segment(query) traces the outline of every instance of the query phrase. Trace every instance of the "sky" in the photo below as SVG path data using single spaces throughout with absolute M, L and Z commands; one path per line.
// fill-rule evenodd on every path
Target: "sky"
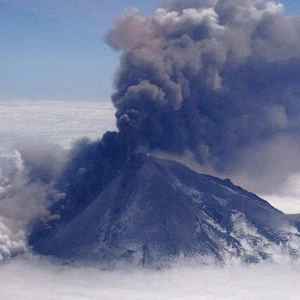
M 142 2 L 134 0 L 130 1 L 84 0 L 75 1 L 69 0 L 65 1 L 59 0 L 4 0 L 0 0 L 0 91 L 0 100 L 19 99 L 44 100 L 61 100 L 108 101 L 112 90 L 113 75 L 118 65 L 119 56 L 104 43 L 103 38 L 106 32 L 112 25 L 115 18 L 127 7 L 138 7 L 145 13 L 149 13 L 154 10 L 159 1 Z
M 132 7 L 136 7 L 144 14 L 151 14 L 161 2 L 160 0 L 143 1 L 133 0 L 124 1 L 120 0 L 19 0 L 0 0 L 0 100 L 22 99 L 39 100 L 101 101 L 109 101 L 113 88 L 114 74 L 118 66 L 119 54 L 106 45 L 102 38 L 112 25 L 115 19 L 125 10 Z M 300 2 L 285 0 L 281 1 L 285 6 L 287 11 L 292 14 L 300 11 Z

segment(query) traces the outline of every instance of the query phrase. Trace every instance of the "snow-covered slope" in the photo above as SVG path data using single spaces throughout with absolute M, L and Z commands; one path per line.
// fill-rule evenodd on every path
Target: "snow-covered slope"
M 201 175 L 176 162 L 159 159 L 145 154 L 137 154 L 130 159 L 116 177 L 92 203 L 75 218 L 67 222 L 62 221 L 51 230 L 33 234 L 29 240 L 36 252 L 69 260 L 86 260 L 107 263 L 120 261 L 143 265 L 157 265 L 169 262 L 175 259 L 189 258 L 204 261 L 211 260 L 223 263 L 233 258 L 239 258 L 246 262 L 257 262 L 267 259 L 275 259 L 282 256 L 296 259 L 300 257 L 300 228 L 296 217 L 287 216 L 262 199 L 232 184 L 230 180 L 222 180 L 211 176 Z

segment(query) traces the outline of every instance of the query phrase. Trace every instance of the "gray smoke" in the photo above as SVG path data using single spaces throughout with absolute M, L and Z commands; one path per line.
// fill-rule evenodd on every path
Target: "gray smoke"
M 18 148 L 8 152 L 1 152 L 0 155 L 0 261 L 13 257 L 27 250 L 27 237 L 33 224 L 37 218 L 47 218 L 50 214 L 48 209 L 52 204 L 49 199 L 58 198 L 61 194 L 54 189 L 54 183 L 66 158 L 66 151 L 57 145 L 39 142 L 34 140 L 26 141 L 25 140 L 16 147 Z
M 212 165 L 218 172 L 234 173 L 248 167 L 240 161 L 248 155 L 258 145 L 274 145 L 278 142 L 290 141 L 291 136 L 299 146 L 300 136 L 300 100 L 300 16 L 286 15 L 283 6 L 272 1 L 256 0 L 167 0 L 150 16 L 143 16 L 136 10 L 129 11 L 115 21 L 115 26 L 107 33 L 106 40 L 109 45 L 122 52 L 121 63 L 115 79 L 115 92 L 112 99 L 117 111 L 117 122 L 120 133 L 128 136 L 138 145 L 146 147 L 150 150 L 161 150 L 177 154 L 191 151 L 198 162 Z M 288 174 L 291 162 L 283 167 Z M 274 155 L 274 163 L 281 157 Z M 290 143 L 281 148 L 288 150 Z M 261 155 L 268 155 L 268 151 L 262 151 Z M 260 172 L 259 166 L 254 173 Z
M 113 48 L 122 52 L 121 63 L 116 75 L 115 84 L 116 91 L 112 97 L 116 110 L 118 132 L 107 132 L 102 139 L 95 142 L 80 140 L 71 151 L 62 171 L 55 168 L 50 173 L 43 173 L 50 168 L 35 168 L 38 179 L 41 175 L 46 181 L 55 177 L 54 190 L 60 191 L 59 202 L 55 193 L 47 216 L 37 222 L 29 238 L 29 244 L 34 246 L 40 237 L 55 232 L 61 222 L 68 222 L 78 216 L 105 188 L 124 166 L 128 158 L 137 150 L 157 152 L 162 156 L 185 157 L 192 156 L 189 160 L 198 162 L 213 174 L 230 176 L 238 183 L 243 183 L 254 192 L 276 192 L 276 187 L 292 173 L 300 171 L 300 116 L 300 16 L 290 16 L 285 14 L 283 6 L 272 1 L 256 0 L 195 0 L 181 1 L 167 0 L 150 16 L 143 16 L 136 10 L 128 11 L 116 21 L 115 26 L 107 33 L 106 40 Z

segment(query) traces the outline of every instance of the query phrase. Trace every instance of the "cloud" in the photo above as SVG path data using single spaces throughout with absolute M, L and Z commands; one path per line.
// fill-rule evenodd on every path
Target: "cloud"
M 86 136 L 92 139 L 97 139 L 108 130 L 113 130 L 116 128 L 114 114 L 115 110 L 110 102 L 85 102 L 55 101 L 43 100 L 39 101 L 25 100 L 9 100 L 7 101 L 0 101 L 0 109 L 2 113 L 2 117 L 0 120 L 0 135 L 1 139 L 0 148 L 5 149 L 13 147 L 18 141 L 30 138 L 43 140 L 51 143 L 56 143 L 66 148 L 70 148 L 75 140 Z
M 83 300 L 87 299 L 124 300 L 140 299 L 147 300 L 159 299 L 163 300 L 172 299 L 186 299 L 190 300 L 203 299 L 246 299 L 297 299 L 300 289 L 298 282 L 299 268 L 295 266 L 281 265 L 242 266 L 238 264 L 227 268 L 205 267 L 200 268 L 195 266 L 185 267 L 181 266 L 161 271 L 139 270 L 103 271 L 90 267 L 71 267 L 58 265 L 36 258 L 29 259 L 19 259 L 7 264 L 0 266 L 0 272 L 6 275 L 0 281 L 1 295 L 3 300 L 14 299 L 33 300 L 37 299 L 54 300 Z
M 6 221 L 7 220 L 3 219 L 0 215 L 0 263 L 5 260 L 9 259 L 15 256 L 23 253 L 27 250 L 27 246 L 25 240 L 25 235 L 24 231 L 21 230 L 17 231 L 16 230 L 12 231 L 9 227 L 5 225 Z

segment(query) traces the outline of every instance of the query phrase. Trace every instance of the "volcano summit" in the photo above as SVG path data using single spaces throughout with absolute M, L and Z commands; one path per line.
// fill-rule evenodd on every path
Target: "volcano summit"
M 105 264 L 120 262 L 141 265 L 161 265 L 177 259 L 183 258 L 200 260 L 201 262 L 214 261 L 225 263 L 232 258 L 239 258 L 243 261 L 253 263 L 268 259 L 272 260 L 279 254 L 293 258 L 300 258 L 300 245 L 299 216 L 289 216 L 276 209 L 264 200 L 234 185 L 229 179 L 223 180 L 211 176 L 199 174 L 174 161 L 164 160 L 145 154 L 136 154 L 127 161 L 123 168 L 95 199 L 75 217 L 70 220 L 62 220 L 55 225 L 43 224 L 47 230 L 32 233 L 30 240 L 34 250 L 40 254 L 51 255 L 66 260 L 95 261 Z

